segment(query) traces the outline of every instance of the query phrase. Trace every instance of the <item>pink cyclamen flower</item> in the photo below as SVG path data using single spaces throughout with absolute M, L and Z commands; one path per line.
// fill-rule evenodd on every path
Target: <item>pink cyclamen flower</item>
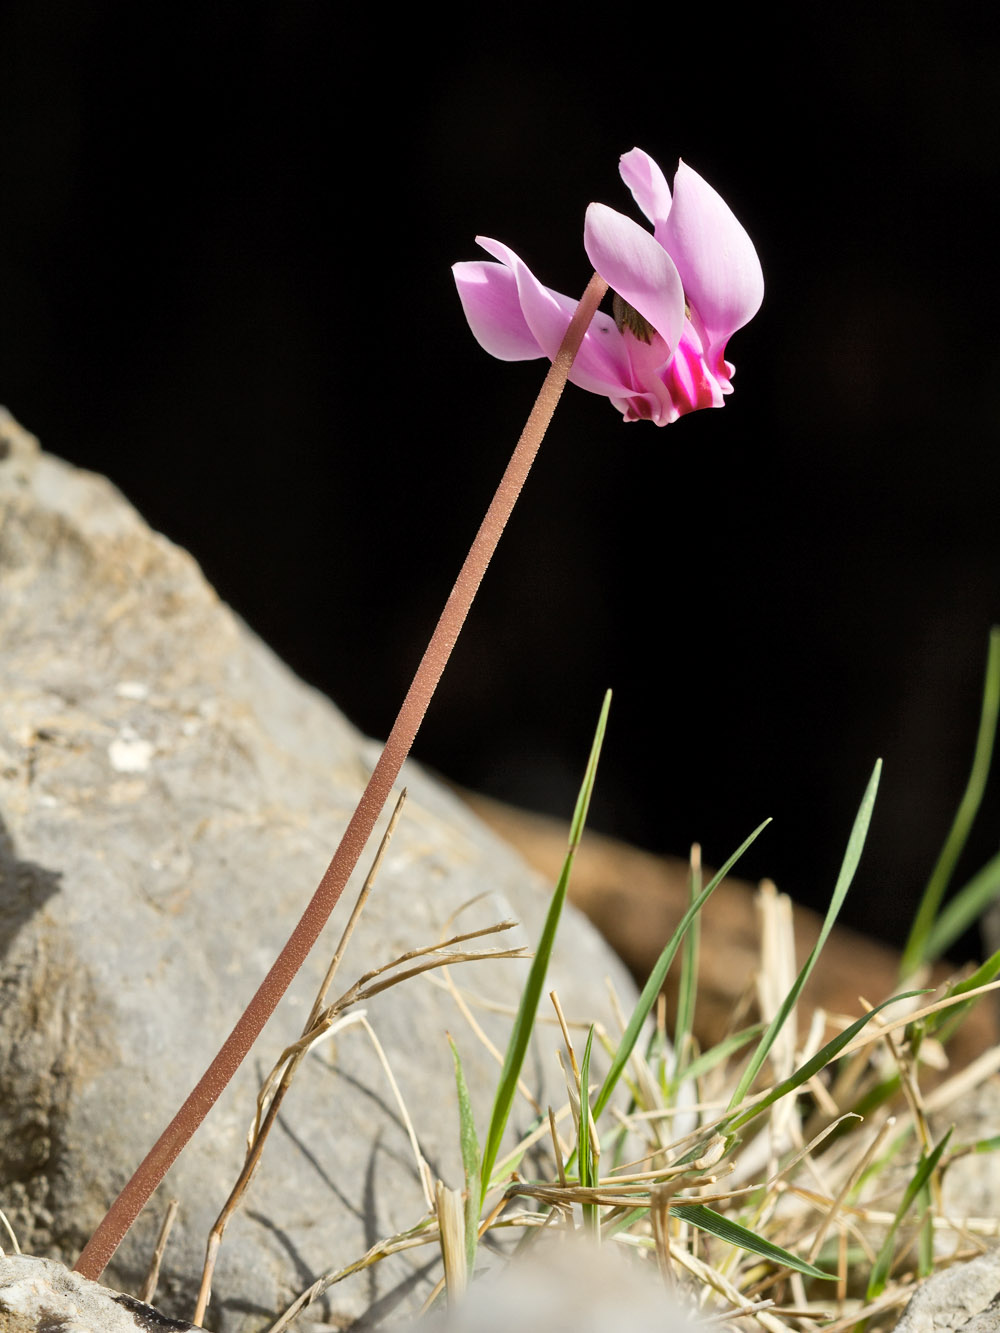
M 621 158 L 620 173 L 642 212 L 653 224 L 652 234 L 631 219 L 602 204 L 592 203 L 586 213 L 584 245 L 591 264 L 614 292 L 614 318 L 598 312 L 588 330 L 568 378 L 578 386 L 608 397 L 626 421 L 649 420 L 662 426 L 695 409 L 722 406 L 735 368 L 723 358 L 728 338 L 754 316 L 763 299 L 763 275 L 751 239 L 720 196 L 689 166 L 679 162 L 672 194 L 660 167 L 637 147 Z M 477 237 L 477 243 L 497 260 L 458 263 L 452 268 L 464 310 L 474 335 L 487 352 L 503 360 L 554 358 L 577 302 L 542 285 L 512 250 L 490 238 Z

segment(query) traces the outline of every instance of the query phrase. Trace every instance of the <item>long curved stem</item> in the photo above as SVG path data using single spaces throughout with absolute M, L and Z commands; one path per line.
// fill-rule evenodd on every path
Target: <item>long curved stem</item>
M 400 772 L 483 577 L 519 495 L 566 382 L 573 361 L 607 286 L 595 273 L 585 291 L 494 496 L 442 612 L 379 759 L 329 865 L 295 929 L 214 1060 L 109 1209 L 79 1257 L 74 1270 L 95 1281 L 100 1276 L 145 1203 L 236 1072 L 320 934 L 352 873 Z

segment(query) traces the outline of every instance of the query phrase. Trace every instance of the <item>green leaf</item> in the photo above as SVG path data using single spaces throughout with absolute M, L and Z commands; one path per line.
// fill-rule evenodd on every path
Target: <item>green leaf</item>
M 886 1287 L 894 1255 L 895 1236 L 901 1222 L 936 1167 L 952 1133 L 952 1126 L 946 1132 L 938 1144 L 929 1155 L 922 1154 L 916 1171 L 904 1192 L 903 1198 L 890 1225 L 871 1272 L 866 1294 L 866 1302 L 878 1297 Z
M 901 1085 L 900 1075 L 897 1071 L 877 1083 L 864 1094 L 851 1104 L 850 1111 L 865 1120 L 876 1109 L 895 1097 L 899 1092 Z
M 597 765 L 606 728 L 611 695 L 609 690 L 605 696 L 590 755 L 572 820 L 567 855 L 554 893 L 520 1001 L 497 1088 L 480 1169 L 479 1209 L 490 1186 L 491 1176 L 513 1103 L 519 1076 L 526 1055 L 565 898 L 573 862 L 582 834 L 596 776 Z
M 951 940 L 941 943 L 943 935 L 934 933 L 941 924 L 937 919 L 939 907 L 982 801 L 989 771 L 1000 709 L 1000 627 L 993 626 L 990 633 L 980 721 L 970 776 L 951 827 L 923 894 L 902 956 L 900 976 L 902 981 L 912 975 L 922 963 L 932 961 L 946 949 Z M 971 890 L 971 883 L 963 892 Z
M 640 1035 L 644 1024 L 655 1003 L 670 965 L 687 929 L 714 890 L 742 855 L 771 821 L 767 819 L 761 823 L 741 845 L 689 907 L 660 956 L 645 985 L 619 1045 L 609 1070 L 594 1102 L 593 1111 L 595 1118 L 601 1114 L 617 1084 Z
M 790 1252 L 766 1240 L 750 1230 L 701 1204 L 670 1204 L 671 1211 L 694 1226 L 713 1235 L 735 1246 L 810 1277 L 826 1280 L 836 1280 L 837 1275 L 828 1273 L 801 1259 Z
M 923 960 L 929 962 L 936 960 L 971 926 L 975 923 L 1000 892 L 1000 852 L 987 862 L 954 896 L 941 912 L 927 936 L 923 951 Z
M 480 1201 L 477 1183 L 480 1167 L 480 1152 L 469 1093 L 457 1047 L 449 1034 L 448 1040 L 451 1047 L 454 1063 L 460 1122 L 460 1142 L 465 1184 L 465 1243 L 468 1274 L 472 1275 L 478 1239 L 479 1205 Z
M 629 1229 L 633 1224 L 649 1212 L 648 1206 L 639 1206 L 628 1210 L 616 1217 L 601 1229 L 602 1240 L 609 1240 L 618 1234 Z
M 962 1004 L 955 1005 L 950 1008 L 928 1016 L 924 1021 L 927 1033 L 936 1035 L 939 1041 L 946 1043 L 971 1009 L 984 996 L 977 996 Z M 947 994 L 949 998 L 964 994 L 979 987 L 991 983 L 1000 973 L 1000 951 L 997 951 L 971 975 L 963 981 L 949 987 Z
M 838 915 L 857 868 L 866 838 L 877 791 L 881 769 L 881 759 L 876 762 L 854 823 L 826 917 L 815 945 L 789 992 L 761 1040 L 731 1099 L 730 1107 L 737 1105 L 744 1100 L 789 1014 L 797 1002 L 802 990 L 812 971 Z

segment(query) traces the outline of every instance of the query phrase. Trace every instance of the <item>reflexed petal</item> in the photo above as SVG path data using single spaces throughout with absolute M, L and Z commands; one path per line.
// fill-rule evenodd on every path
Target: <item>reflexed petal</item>
M 684 327 L 684 292 L 679 274 L 671 258 L 651 234 L 632 220 L 601 204 L 590 204 L 586 214 L 584 243 L 587 254 L 596 270 L 609 286 L 638 311 L 664 339 L 670 350 L 676 346 Z
M 477 242 L 503 264 L 514 279 L 521 318 L 540 351 L 533 355 L 545 354 L 552 361 L 558 351 L 578 302 L 541 284 L 515 252 L 498 241 L 478 236 Z M 570 373 L 570 380 L 582 388 L 607 396 L 627 391 L 627 363 L 620 334 L 609 316 L 598 313 L 585 336 Z
M 675 177 L 673 205 L 660 237 L 679 270 L 689 304 L 697 312 L 709 337 L 708 360 L 712 365 L 730 335 L 753 317 L 763 300 L 763 277 L 759 260 L 749 236 L 720 196 L 699 175 L 681 162 Z
M 515 280 L 521 312 L 542 353 L 551 360 L 555 357 L 577 303 L 571 299 L 543 286 L 514 251 L 500 242 L 486 237 L 477 237 L 477 242 L 510 270 Z
M 482 347 L 492 356 L 508 361 L 539 358 L 544 355 L 528 326 L 521 309 L 515 275 L 501 264 L 478 261 L 456 263 L 452 269 L 465 315 L 472 332 Z
M 652 158 L 641 149 L 634 148 L 630 152 L 623 155 L 620 160 L 620 174 L 640 209 L 651 222 L 655 224 L 665 221 L 671 209 L 671 192 L 663 172 Z

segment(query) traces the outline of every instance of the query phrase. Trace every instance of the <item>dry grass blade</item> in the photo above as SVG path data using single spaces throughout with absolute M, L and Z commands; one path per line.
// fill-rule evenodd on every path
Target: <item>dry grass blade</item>
M 431 1171 L 421 1151 L 413 1122 L 385 1052 L 363 1011 L 358 1016 L 359 1021 L 368 1034 L 392 1091 L 409 1139 L 425 1199 L 429 1209 L 434 1208 L 434 1197 Z
M 143 1303 L 152 1304 L 155 1294 L 161 1265 L 167 1242 L 179 1209 L 179 1200 L 171 1197 L 157 1239 L 147 1275 L 139 1294 L 139 1298 Z
M 458 1303 L 464 1294 L 468 1280 L 465 1241 L 464 1202 L 461 1191 L 448 1188 L 439 1179 L 436 1183 L 436 1207 L 444 1270 L 444 1280 L 447 1291 L 449 1306 Z
M 427 1216 L 406 1232 L 399 1233 L 375 1244 L 357 1260 L 339 1269 L 333 1269 L 322 1275 L 297 1297 L 278 1319 L 267 1328 L 266 1333 L 282 1333 L 307 1308 L 322 1297 L 330 1287 L 394 1254 L 433 1243 L 438 1237 L 434 1216 Z
M 22 1253 L 15 1233 L 5 1213 L 0 1208 L 0 1222 L 10 1239 L 13 1248 L 13 1252 L 18 1255 Z M 3 1256 L 3 1250 L 0 1248 L 0 1256 Z
M 814 1262 L 826 1236 L 848 1196 L 883 1145 L 896 1124 L 896 1118 L 890 1115 L 881 1128 L 877 1131 L 868 1147 L 854 1165 L 844 1181 L 837 1195 L 833 1200 L 816 1234 L 813 1244 L 808 1253 L 809 1262 Z
M 408 951 L 391 961 L 365 974 L 336 1002 L 336 1007 L 341 1008 L 353 1003 L 369 999 L 401 981 L 435 968 L 479 958 L 523 958 L 531 956 L 524 947 L 473 952 L 454 952 L 454 945 L 515 928 L 518 923 L 507 920 L 487 927 L 453 936 L 447 940 Z M 422 964 L 387 978 L 383 975 L 414 959 L 424 959 Z

